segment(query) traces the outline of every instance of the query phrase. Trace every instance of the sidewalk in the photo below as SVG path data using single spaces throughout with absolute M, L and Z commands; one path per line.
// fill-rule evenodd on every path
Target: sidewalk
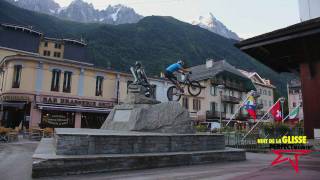
M 96 174 L 62 177 L 43 178 L 39 180 L 52 180 L 56 179 L 61 180 L 96 180 L 115 179 L 122 180 L 171 179 L 185 179 L 189 180 L 194 179 L 200 179 L 204 180 L 211 179 L 224 180 L 222 179 L 239 180 L 249 180 L 257 179 L 261 180 L 278 179 L 288 179 L 292 180 L 299 179 L 307 179 L 305 180 L 319 179 L 320 173 L 320 153 L 314 153 L 307 156 L 302 156 L 299 160 L 299 168 L 300 172 L 297 175 L 288 162 L 275 166 L 270 166 L 271 162 L 276 156 L 270 153 L 266 154 L 260 153 L 247 153 L 247 161 L 227 163 L 220 163 L 194 166 L 172 167 L 155 169 L 132 171 Z M 1 180 L 26 180 L 31 178 L 32 155 L 38 143 L 38 142 L 23 141 L 23 142 L 4 144 L 5 143 L 0 144 L 0 168 Z

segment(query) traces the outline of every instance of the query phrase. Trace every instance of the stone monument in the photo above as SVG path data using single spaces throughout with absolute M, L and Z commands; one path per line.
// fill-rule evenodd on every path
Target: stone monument
M 97 172 L 108 172 L 174 166 L 201 164 L 228 161 L 235 161 L 246 160 L 245 151 L 231 148 L 226 148 L 223 134 L 196 133 L 188 112 L 178 102 L 160 102 L 155 99 L 153 93 L 151 86 L 147 86 L 137 83 L 129 85 L 129 92 L 128 96 L 123 104 L 114 107 L 114 108 L 100 129 L 56 128 L 53 138 L 43 138 L 40 143 L 33 156 L 32 176 L 35 178 L 39 177 L 90 173 Z

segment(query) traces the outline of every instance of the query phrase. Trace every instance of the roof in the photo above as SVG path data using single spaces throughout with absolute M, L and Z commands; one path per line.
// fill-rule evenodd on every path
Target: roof
M 35 34 L 40 36 L 44 34 L 40 32 L 33 29 L 32 30 L 32 26 L 28 26 L 28 27 L 26 26 L 18 25 L 3 23 L 2 22 L 1 26 L 7 28 L 15 29 L 28 32 Z
M 294 35 L 298 34 L 299 33 L 317 29 L 320 28 L 320 17 L 318 18 L 317 18 L 306 21 L 289 26 L 285 28 L 280 29 L 267 33 L 250 38 L 242 41 L 236 44 L 237 47 L 244 48 L 247 46 L 261 42 L 263 42 L 267 40 L 274 39 L 285 36 Z M 312 31 L 308 33 L 309 34 L 316 33 L 320 32 L 318 31 L 320 30 L 316 31 Z M 296 38 L 300 36 L 292 36 L 290 37 L 286 37 L 289 38 Z M 307 35 L 307 34 L 303 34 L 303 35 Z M 283 37 L 281 40 L 283 41 Z
M 213 61 L 212 63 L 212 67 L 208 68 L 207 68 L 206 64 L 195 66 L 190 68 L 192 72 L 191 76 L 189 77 L 193 80 L 197 80 L 197 81 L 209 79 L 213 78 L 220 74 L 228 74 L 228 76 L 232 76 L 233 79 L 236 78 L 239 80 L 244 81 L 247 90 L 251 90 L 255 89 L 255 88 L 252 83 L 251 80 L 239 71 L 233 66 L 226 61 L 224 60 L 220 60 L 222 61 Z
M 255 58 L 267 66 L 278 72 L 300 72 L 300 64 L 303 63 L 315 62 L 319 60 L 320 54 L 318 42 L 320 41 L 320 18 L 316 18 L 303 22 L 284 28 L 264 34 L 263 34 L 240 42 L 234 45 L 239 48 L 246 53 Z
M 60 38 L 62 39 L 58 38 L 44 37 L 45 40 L 56 41 L 68 42 L 81 45 L 83 46 L 87 46 L 87 44 L 81 40 L 80 41 L 78 40 L 67 38 L 69 39 L 64 38 L 66 39 Z
M 238 70 L 253 81 L 253 83 L 264 86 L 272 88 L 275 88 L 275 86 L 270 83 L 270 80 L 268 80 L 264 78 L 263 78 L 256 72 L 250 72 L 240 69 L 238 69 Z M 257 77 L 259 81 L 259 82 L 253 80 L 254 78 L 252 77 Z
M 213 64 L 211 68 L 207 68 L 205 63 L 201 65 L 195 66 L 190 68 L 192 72 L 191 78 L 194 80 L 200 80 L 209 79 L 214 77 L 222 72 L 228 72 L 238 76 L 245 79 L 249 79 L 234 67 L 224 60 L 222 60 L 220 61 L 213 62 Z

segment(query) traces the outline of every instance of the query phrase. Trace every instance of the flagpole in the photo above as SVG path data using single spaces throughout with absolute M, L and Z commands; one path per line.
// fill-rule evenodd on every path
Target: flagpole
M 302 104 L 300 104 L 296 107 L 290 112 L 289 113 L 282 121 L 283 123 L 295 109 L 300 108 L 300 105 Z
M 282 98 L 279 98 L 267 111 L 257 122 L 250 130 L 242 139 L 242 142 L 247 136 L 258 124 L 270 111 L 280 100 Z
M 232 120 L 235 116 L 240 110 L 247 101 L 250 96 L 251 96 L 253 92 L 250 92 L 250 93 L 246 98 L 241 104 L 234 114 L 232 115 L 230 119 L 227 123 L 226 126 L 228 126 L 228 125 Z

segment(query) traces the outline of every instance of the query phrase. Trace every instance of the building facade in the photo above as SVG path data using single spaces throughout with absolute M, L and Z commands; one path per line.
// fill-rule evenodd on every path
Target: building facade
M 291 80 L 287 85 L 288 100 L 288 104 L 289 112 L 290 112 L 298 106 L 300 106 L 298 118 L 300 119 L 298 120 L 302 120 L 304 119 L 303 114 L 303 109 L 302 94 L 301 85 L 301 81 L 297 79 L 293 80 Z
M 309 20 L 312 19 L 319 17 L 320 17 L 320 1 L 318 0 L 299 0 L 299 6 L 300 20 L 303 21 Z
M 116 104 L 123 103 L 127 95 L 127 87 L 133 80 L 131 74 L 123 73 L 99 68 L 90 63 L 86 56 L 87 45 L 83 42 L 70 39 L 58 39 L 45 37 L 42 33 L 26 27 L 6 24 L 1 24 L 0 53 L 0 100 L 1 104 L 0 119 L 0 126 L 10 127 L 13 128 L 22 124 L 26 127 L 53 127 L 100 128 L 102 124 L 111 110 Z M 149 78 L 150 82 L 156 86 L 155 95 L 157 99 L 163 102 L 167 100 L 166 94 L 168 87 L 172 85 L 164 79 Z
M 239 68 L 239 71 L 249 78 L 250 78 L 254 85 L 259 96 L 257 99 L 257 116 L 258 118 L 262 116 L 271 108 L 274 103 L 274 91 L 276 87 L 273 85 L 272 85 L 270 80 L 263 78 L 256 72 L 248 72 L 244 70 L 240 70 Z
M 189 96 L 185 96 L 180 100 L 182 105 L 192 114 L 194 114 L 195 119 L 201 122 L 205 121 L 208 122 L 219 122 L 221 116 L 223 123 L 225 123 L 229 121 L 231 117 L 233 118 L 232 124 L 236 122 L 246 121 L 248 119 L 247 112 L 242 108 L 239 107 L 243 101 L 247 96 L 248 91 L 255 89 L 250 79 L 245 76 L 235 68 L 225 61 L 223 60 L 221 61 L 207 60 L 205 64 L 197 66 L 191 67 L 190 69 L 192 72 L 191 79 L 199 81 L 203 88 L 200 95 L 196 97 Z M 224 87 L 219 89 L 219 85 L 223 85 Z M 231 116 L 235 115 L 234 117 Z

